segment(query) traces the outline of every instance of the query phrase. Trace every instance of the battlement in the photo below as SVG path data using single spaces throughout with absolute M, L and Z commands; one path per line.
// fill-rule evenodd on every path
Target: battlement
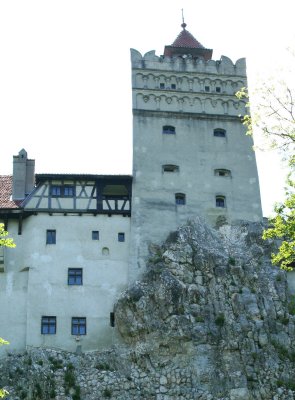
M 145 53 L 143 57 L 139 51 L 131 48 L 131 61 L 133 69 L 146 69 L 167 71 L 200 73 L 246 77 L 246 62 L 245 58 L 238 59 L 234 65 L 231 59 L 223 55 L 220 60 L 210 60 L 206 61 L 202 58 L 195 58 L 189 54 L 175 57 L 159 56 L 156 55 L 154 50 Z

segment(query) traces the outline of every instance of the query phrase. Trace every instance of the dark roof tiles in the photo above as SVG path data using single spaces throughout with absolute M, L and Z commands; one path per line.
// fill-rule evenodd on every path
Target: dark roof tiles
M 12 209 L 16 209 L 20 207 L 21 201 L 15 201 L 11 199 L 12 193 L 12 176 L 10 175 L 0 175 L 0 208 L 5 209 L 7 208 Z
M 172 45 L 174 47 L 194 48 L 204 48 L 204 47 L 201 43 L 197 41 L 191 33 L 184 28 L 180 33 L 175 40 Z

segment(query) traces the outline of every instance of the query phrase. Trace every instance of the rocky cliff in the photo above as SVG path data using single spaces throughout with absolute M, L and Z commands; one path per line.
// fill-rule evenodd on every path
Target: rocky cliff
M 0 363 L 2 374 L 0 384 L 5 385 L 11 393 L 10 399 L 91 399 L 190 400 L 196 399 L 209 400 L 264 400 L 295 399 L 295 299 L 288 292 L 286 273 L 270 265 L 270 255 L 273 244 L 261 240 L 262 225 L 242 222 L 213 229 L 198 219 L 170 234 L 166 242 L 161 246 L 151 245 L 151 255 L 146 272 L 140 281 L 134 283 L 121 297 L 115 306 L 115 322 L 122 341 L 107 352 L 76 355 L 50 349 L 34 349 L 23 355 L 11 355 Z

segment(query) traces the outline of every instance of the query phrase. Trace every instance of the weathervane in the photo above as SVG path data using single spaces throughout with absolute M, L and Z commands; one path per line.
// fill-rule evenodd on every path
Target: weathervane
M 181 26 L 184 30 L 186 26 L 187 26 L 184 21 L 184 15 L 183 8 L 181 9 L 182 13 L 182 18 L 183 24 L 182 22 Z

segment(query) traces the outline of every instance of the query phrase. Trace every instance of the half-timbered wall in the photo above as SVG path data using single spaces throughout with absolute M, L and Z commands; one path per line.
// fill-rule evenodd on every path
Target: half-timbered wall
M 131 215 L 131 177 L 121 178 L 112 177 L 110 178 L 98 177 L 86 178 L 80 177 L 74 178 L 59 178 L 55 176 L 43 178 L 40 174 L 38 177 L 39 181 L 35 189 L 25 201 L 24 206 L 25 210 L 33 210 L 37 212 L 52 211 L 67 213 L 86 213 L 113 214 Z

